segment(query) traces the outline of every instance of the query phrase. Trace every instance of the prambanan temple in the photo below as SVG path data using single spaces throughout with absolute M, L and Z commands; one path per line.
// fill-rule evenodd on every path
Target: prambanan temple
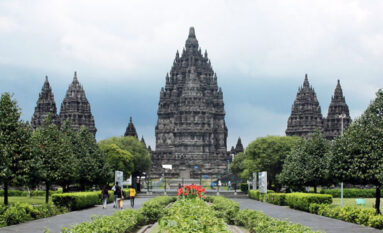
M 346 129 L 351 122 L 348 105 L 346 103 L 339 80 L 336 87 L 329 106 L 327 118 L 322 117 L 321 109 L 314 90 L 310 85 L 306 73 L 303 86 L 299 88 L 296 98 L 292 107 L 291 114 L 288 120 L 288 123 L 285 135 L 290 136 L 294 135 L 306 137 L 310 136 L 316 129 L 320 130 L 325 138 L 332 140 L 341 134 L 342 122 L 341 116 L 343 115 L 343 128 Z
M 79 82 L 77 77 L 77 73 L 75 72 L 73 80 L 68 89 L 65 97 L 61 105 L 61 108 L 59 116 L 58 115 L 53 93 L 51 88 L 47 76 L 35 108 L 35 111 L 32 118 L 32 127 L 37 128 L 43 124 L 48 115 L 50 115 L 52 123 L 54 123 L 59 126 L 63 126 L 63 123 L 67 120 L 69 120 L 73 129 L 76 130 L 80 129 L 81 125 L 87 127 L 92 134 L 95 135 L 97 131 L 95 124 L 93 114 L 92 116 L 90 105 L 86 97 L 85 92 L 82 86 Z
M 167 176 L 190 178 L 198 178 L 202 175 L 216 176 L 225 170 L 230 156 L 227 150 L 227 139 L 228 131 L 225 122 L 225 114 L 223 97 L 223 93 L 217 84 L 217 76 L 212 68 L 210 60 L 206 51 L 202 54 L 198 41 L 196 37 L 194 28 L 191 27 L 183 50 L 181 55 L 177 52 L 170 73 L 166 75 L 166 81 L 165 85 L 160 92 L 160 98 L 158 106 L 158 120 L 155 128 L 156 144 L 156 149 L 152 154 L 153 167 L 152 174 L 159 177 L 162 173 L 162 164 L 171 164 L 174 169 L 167 171 Z

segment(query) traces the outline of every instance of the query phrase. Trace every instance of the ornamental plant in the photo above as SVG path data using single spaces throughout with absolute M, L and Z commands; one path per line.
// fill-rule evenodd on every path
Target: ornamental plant
M 191 184 L 193 185 L 186 185 L 178 190 L 177 192 L 177 196 L 180 198 L 192 199 L 196 198 L 205 199 L 206 197 L 206 192 L 205 188 L 202 188 L 201 185 L 196 186 L 198 185 Z

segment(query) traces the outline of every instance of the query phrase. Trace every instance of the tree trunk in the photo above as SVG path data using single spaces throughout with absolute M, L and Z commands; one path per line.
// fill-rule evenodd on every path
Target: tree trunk
M 45 197 L 46 200 L 45 200 L 47 204 L 49 201 L 49 194 L 50 184 L 48 183 L 46 183 L 46 196 L 45 194 L 46 199 Z
M 314 185 L 314 193 L 317 193 L 317 187 L 318 186 Z
M 380 194 L 381 196 L 380 186 L 377 186 L 376 189 L 376 202 L 375 206 L 377 214 L 381 214 L 380 209 Z
M 8 205 L 8 184 L 6 181 L 4 184 L 4 205 Z

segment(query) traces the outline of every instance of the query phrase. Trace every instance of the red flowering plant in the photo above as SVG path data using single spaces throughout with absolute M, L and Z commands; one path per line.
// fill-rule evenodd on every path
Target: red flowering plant
M 206 198 L 206 192 L 205 188 L 202 188 L 201 185 L 197 185 L 191 184 L 193 185 L 186 185 L 178 190 L 177 192 L 177 196 L 180 198 L 185 198 L 190 199 L 197 198 L 197 197 L 202 199 L 205 198 Z

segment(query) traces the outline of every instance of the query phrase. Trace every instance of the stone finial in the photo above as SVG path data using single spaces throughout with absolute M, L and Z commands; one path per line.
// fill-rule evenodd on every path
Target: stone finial
M 132 121 L 132 117 L 130 115 L 130 120 L 125 132 L 124 136 L 133 136 L 137 138 L 138 140 L 138 136 L 134 125 Z
M 303 87 L 309 87 L 308 75 L 306 73 L 305 75 L 305 79 L 304 80 Z
M 189 33 L 188 38 L 196 38 L 195 31 L 194 27 L 190 27 L 189 29 Z

